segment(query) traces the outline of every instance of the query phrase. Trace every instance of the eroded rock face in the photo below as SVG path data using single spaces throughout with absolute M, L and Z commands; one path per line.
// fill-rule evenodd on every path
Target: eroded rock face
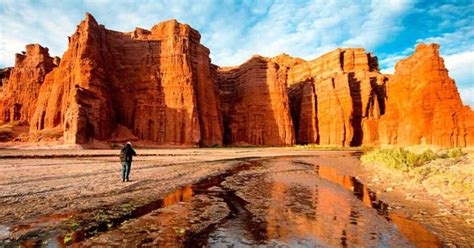
M 294 135 L 293 124 L 291 119 L 289 101 L 287 91 L 287 67 L 281 66 L 270 59 L 258 56 L 255 56 L 242 65 L 234 68 L 218 68 L 216 75 L 217 81 L 219 86 L 223 109 L 223 122 L 225 130 L 224 143 L 228 145 L 293 145 L 295 140 Z
M 200 33 L 189 26 L 172 20 L 155 25 L 151 30 L 138 28 L 126 33 L 108 30 L 88 13 L 69 40 L 69 46 L 62 59 L 50 57 L 46 48 L 29 44 L 25 55 L 17 55 L 16 67 L 0 71 L 0 115 L 2 122 L 21 120 L 30 124 L 30 134 L 61 133 L 65 143 L 80 143 L 139 141 L 142 145 L 195 146 L 237 145 L 278 146 L 297 144 L 312 144 L 350 146 L 390 144 L 406 145 L 431 144 L 442 146 L 463 146 L 474 145 L 474 112 L 462 103 L 453 80 L 449 76 L 438 50 L 438 45 L 419 45 L 414 54 L 397 64 L 395 75 L 385 75 L 379 72 L 377 58 L 361 48 L 337 49 L 313 60 L 307 61 L 284 54 L 273 58 L 255 56 L 238 67 L 221 67 L 211 64 L 208 49 L 200 44 Z
M 4 89 L 3 88 L 6 84 L 10 75 L 11 71 L 13 67 L 8 67 L 6 68 L 0 69 L 0 89 Z
M 206 146 L 222 144 L 222 127 L 217 94 L 217 87 L 211 76 L 209 54 L 209 50 L 200 44 L 200 36 L 198 32 L 186 25 L 181 24 L 173 20 L 154 26 L 150 31 L 137 28 L 134 32 L 124 33 L 108 30 L 98 24 L 92 16 L 88 14 L 78 27 L 77 31 L 70 37 L 69 48 L 64 55 L 59 67 L 48 75 L 42 88 L 35 114 L 32 121 L 31 131 L 59 128 L 64 128 L 64 139 L 66 143 L 86 143 L 96 140 L 125 140 L 129 139 L 147 141 L 157 144 L 176 145 L 202 145 Z
M 1 89 L 0 96 L 0 122 L 9 122 L 18 121 L 27 123 L 30 119 L 34 112 L 36 107 L 36 101 L 41 86 L 47 73 L 48 73 L 56 66 L 53 62 L 53 58 L 49 57 L 48 49 L 43 47 L 38 44 L 31 44 L 26 46 L 26 51 L 21 54 L 16 54 L 15 66 L 12 68 L 7 68 L 1 71 L 0 76 L 1 83 L 0 84 Z
M 385 77 L 378 71 L 377 58 L 366 53 L 364 49 L 337 49 L 314 60 L 297 64 L 289 70 L 289 83 L 291 103 L 301 107 L 292 113 L 298 135 L 298 143 L 315 143 L 323 145 L 358 146 L 365 140 L 362 122 L 384 115 L 379 106 L 384 104 L 385 99 L 384 95 Z
M 460 146 L 474 146 L 474 113 L 469 107 L 463 105 L 454 81 L 449 76 L 443 60 L 439 55 L 439 45 L 435 44 L 426 45 L 420 44 L 413 55 L 397 63 L 395 73 L 387 87 L 387 93 L 388 97 L 386 109 L 386 115 L 381 118 L 378 130 L 381 143 L 386 144 L 410 145 L 415 144 L 432 144 L 445 147 Z

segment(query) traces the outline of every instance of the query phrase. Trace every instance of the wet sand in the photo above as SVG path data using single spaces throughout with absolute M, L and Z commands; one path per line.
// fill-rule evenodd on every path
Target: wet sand
M 406 199 L 393 206 L 391 201 L 397 201 L 396 193 L 388 192 L 376 194 L 377 188 L 368 189 L 363 182 L 370 178 L 370 173 L 359 167 L 358 153 L 343 151 L 314 151 L 279 148 L 240 148 L 236 149 L 178 149 L 138 150 L 139 155 L 132 165 L 131 182 L 121 183 L 117 150 L 67 150 L 45 151 L 0 150 L 0 159 L 3 165 L 0 169 L 0 220 L 0 242 L 7 245 L 22 244 L 30 245 L 61 246 L 66 243 L 81 246 L 107 245 L 116 246 L 191 246 L 196 244 L 223 245 L 232 243 L 243 245 L 308 245 L 415 245 L 419 244 L 438 245 L 442 242 L 461 245 L 469 244 L 472 240 L 463 240 L 458 237 L 469 237 L 473 230 L 456 222 L 445 230 L 439 230 L 435 218 L 411 220 L 419 209 L 411 210 L 410 204 L 397 209 L 391 207 L 405 204 Z

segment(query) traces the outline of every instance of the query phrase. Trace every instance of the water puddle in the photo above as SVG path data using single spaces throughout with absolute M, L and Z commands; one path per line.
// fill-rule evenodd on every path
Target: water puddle
M 266 164 L 267 171 L 262 173 L 246 171 L 245 175 L 237 175 L 226 180 L 225 185 L 228 193 L 224 195 L 229 206 L 233 210 L 231 216 L 214 226 L 212 230 L 195 235 L 191 240 L 195 244 L 216 247 L 226 246 L 231 244 L 239 246 L 305 246 L 309 247 L 320 246 L 384 246 L 417 247 L 421 246 L 440 247 L 442 243 L 421 225 L 402 216 L 388 213 L 388 205 L 377 199 L 376 194 L 355 178 L 339 174 L 334 168 L 317 165 L 307 164 L 282 158 Z M 301 166 L 288 166 L 289 163 L 293 163 Z

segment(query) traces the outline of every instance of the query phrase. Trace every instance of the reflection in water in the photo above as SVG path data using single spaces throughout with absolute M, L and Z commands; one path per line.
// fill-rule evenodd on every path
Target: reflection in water
M 388 213 L 388 217 L 390 221 L 396 224 L 400 232 L 406 237 L 414 244 L 418 247 L 433 247 L 435 243 L 437 246 L 443 246 L 439 239 L 427 230 L 420 224 L 412 220 L 407 219 L 395 213 Z
M 375 208 L 382 211 L 386 209 L 386 204 L 376 199 L 376 195 L 367 188 L 367 186 L 361 183 L 353 177 L 338 174 L 334 168 L 327 167 L 325 166 L 315 165 L 316 173 L 322 178 L 338 184 L 354 192 L 354 193 L 366 206 Z M 392 213 L 388 213 L 388 219 L 392 222 L 396 224 L 401 234 L 402 234 L 414 244 L 418 247 L 425 247 L 442 246 L 442 244 L 438 238 L 427 230 L 420 224 L 414 221 L 408 219 L 398 214 Z
M 271 203 L 267 209 L 266 224 L 268 240 L 279 240 L 291 245 L 297 244 L 316 245 L 360 246 L 399 245 L 405 246 L 413 244 L 418 247 L 428 246 L 432 247 L 441 246 L 439 239 L 429 232 L 420 224 L 397 215 L 389 214 L 389 218 L 396 226 L 386 221 L 373 211 L 369 211 L 366 207 L 384 210 L 386 205 L 377 200 L 375 194 L 353 177 L 341 175 L 333 168 L 322 166 L 314 166 L 315 173 L 322 179 L 335 183 L 352 192 L 360 201 L 354 201 L 354 198 L 323 181 L 318 182 L 308 187 L 298 180 L 272 180 L 271 187 Z M 380 211 L 381 215 L 386 212 Z
M 315 172 L 319 177 L 327 180 L 337 184 L 351 191 L 367 206 L 371 208 L 374 207 L 381 210 L 384 210 L 386 206 L 381 206 L 382 203 L 380 201 L 376 201 L 376 197 L 374 193 L 370 192 L 369 191 L 366 185 L 363 184 L 353 177 L 344 175 L 340 175 L 334 168 L 324 166 L 316 165 L 314 167 Z
M 188 186 L 181 188 L 167 195 L 163 200 L 163 206 L 161 207 L 166 207 L 182 201 L 187 201 L 191 199 L 193 194 L 193 190 L 191 185 L 188 185 Z
M 269 240 L 281 240 L 288 244 L 301 239 L 306 239 L 313 245 L 335 244 L 334 241 L 339 240 L 341 245 L 347 244 L 348 234 L 346 230 L 347 226 L 351 221 L 357 221 L 357 214 L 351 218 L 351 204 L 344 194 L 335 194 L 331 189 L 315 186 L 310 189 L 278 182 L 274 182 L 271 189 L 273 202 L 268 209 L 267 216 L 267 236 Z M 308 205 L 301 205 L 294 202 L 305 203 L 307 199 L 312 203 Z M 292 194 L 292 192 L 299 192 L 299 194 Z M 307 198 L 303 200 L 300 198 Z

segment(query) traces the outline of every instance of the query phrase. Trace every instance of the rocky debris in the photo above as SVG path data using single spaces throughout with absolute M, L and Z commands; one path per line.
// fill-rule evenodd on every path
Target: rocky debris
M 1 70 L 0 122 L 21 120 L 29 124 L 30 135 L 37 137 L 49 133 L 63 132 L 61 140 L 67 144 L 94 144 L 98 142 L 114 143 L 132 140 L 143 145 L 191 146 L 248 145 L 280 146 L 298 144 L 312 144 L 350 146 L 390 144 L 406 145 L 429 144 L 444 146 L 466 146 L 474 144 L 474 111 L 463 105 L 454 82 L 449 76 L 435 44 L 418 46 L 414 54 L 397 64 L 395 75 L 385 75 L 379 71 L 377 57 L 361 48 L 339 48 L 313 60 L 307 61 L 284 54 L 271 58 L 255 56 L 238 67 L 221 67 L 212 64 L 209 57 L 210 51 L 200 43 L 200 33 L 187 25 L 172 19 L 156 25 L 149 30 L 138 28 L 131 32 L 112 31 L 99 24 L 89 13 L 79 25 L 75 33 L 69 38 L 69 46 L 62 59 L 49 57 L 47 49 L 36 45 L 29 45 L 25 54 L 18 55 L 15 68 Z

